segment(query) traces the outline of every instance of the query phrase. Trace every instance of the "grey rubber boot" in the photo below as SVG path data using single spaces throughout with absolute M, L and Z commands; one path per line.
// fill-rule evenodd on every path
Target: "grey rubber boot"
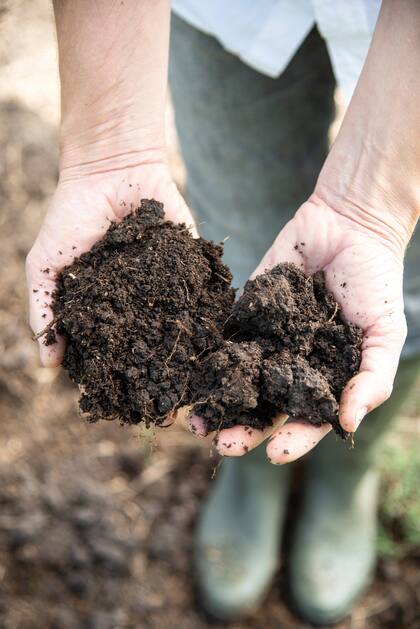
M 376 530 L 379 478 L 376 466 L 384 435 L 406 399 L 420 371 L 419 357 L 402 361 L 397 376 L 393 394 L 387 402 L 365 418 L 355 436 L 355 447 L 351 449 L 330 434 L 314 451 L 307 461 L 305 491 L 302 510 L 293 543 L 290 560 L 290 585 L 292 597 L 297 611 L 307 620 L 314 624 L 324 625 L 338 621 L 350 611 L 355 600 L 370 581 L 376 558 Z
M 268 463 L 264 444 L 251 453 L 236 459 L 225 459 L 202 511 L 197 532 L 194 558 L 202 606 L 214 617 L 223 620 L 232 620 L 244 617 L 260 605 L 270 585 L 278 564 L 281 533 L 288 492 L 289 478 L 289 467 L 279 468 Z

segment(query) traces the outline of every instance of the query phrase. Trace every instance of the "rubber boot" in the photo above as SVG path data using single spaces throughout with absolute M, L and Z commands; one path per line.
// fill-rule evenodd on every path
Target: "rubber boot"
M 279 469 L 267 461 L 265 444 L 242 457 L 224 460 L 202 511 L 196 536 L 195 555 L 195 565 L 201 602 L 206 611 L 213 617 L 222 620 L 238 620 L 259 607 L 270 585 L 278 564 L 282 526 L 288 494 L 289 476 L 288 466 Z
M 313 624 L 323 625 L 337 622 L 349 613 L 356 599 L 370 581 L 376 558 L 376 533 L 379 478 L 376 464 L 385 434 L 413 386 L 420 370 L 420 357 L 401 361 L 392 396 L 388 401 L 365 418 L 354 437 L 354 448 L 337 441 L 331 433 L 313 452 L 307 462 L 305 491 L 300 519 L 296 530 L 290 558 L 290 586 L 293 602 L 300 615 Z

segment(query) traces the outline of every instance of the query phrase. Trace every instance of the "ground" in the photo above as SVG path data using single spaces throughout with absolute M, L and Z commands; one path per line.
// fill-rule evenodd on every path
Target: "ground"
M 54 188 L 57 171 L 55 142 L 58 102 L 52 29 L 47 3 L 39 1 L 13 3 L 8 15 L 0 17 L 0 159 L 0 453 L 0 627 L 7 629 L 92 628 L 96 629 L 159 628 L 203 629 L 213 627 L 196 606 L 194 580 L 191 570 L 192 535 L 200 502 L 210 486 L 217 462 L 205 440 L 195 440 L 180 429 L 161 430 L 159 435 L 104 422 L 90 426 L 77 416 L 75 390 L 60 371 L 41 369 L 27 324 L 23 260 L 39 227 L 48 198 Z M 374 583 L 340 629 L 413 628 L 420 625 L 420 550 L 417 489 L 419 474 L 419 455 L 411 444 L 418 435 L 419 397 L 413 400 L 390 437 L 386 460 L 381 512 L 380 559 Z M 229 624 L 230 629 L 304 628 L 288 607 L 284 568 L 280 570 L 263 608 L 246 622 Z M 172 139 L 172 160 L 178 181 L 182 175 L 182 168 Z M 292 499 L 290 517 L 292 522 L 296 508 Z

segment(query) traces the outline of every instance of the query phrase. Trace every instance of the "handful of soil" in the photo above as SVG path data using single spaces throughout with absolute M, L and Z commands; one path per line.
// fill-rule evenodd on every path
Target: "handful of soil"
M 339 434 L 346 436 L 338 422 L 338 402 L 343 386 L 359 369 L 361 330 L 341 321 L 339 306 L 326 290 L 323 274 L 308 276 L 292 264 L 283 264 L 247 283 L 243 294 L 235 304 L 230 271 L 221 262 L 223 247 L 200 238 L 194 240 L 186 226 L 164 221 L 163 205 L 153 200 L 142 200 L 140 207 L 121 222 L 111 224 L 103 239 L 63 270 L 59 277 L 53 304 L 57 333 L 67 335 L 68 343 L 63 365 L 81 389 L 80 407 L 90 420 L 115 419 L 128 423 L 162 424 L 168 414 L 173 414 L 180 406 L 193 405 L 195 412 L 204 418 L 209 431 L 240 424 L 261 428 L 270 425 L 277 412 L 285 412 L 294 417 L 303 417 L 317 424 L 330 422 Z M 45 343 L 54 342 L 54 334 L 49 333 Z
M 190 380 L 198 358 L 223 346 L 223 325 L 230 314 L 235 292 L 230 286 L 232 275 L 221 262 L 222 247 L 201 239 L 194 239 L 185 225 L 177 225 L 164 221 L 163 205 L 153 200 L 143 200 L 138 210 L 119 223 L 112 223 L 104 237 L 60 273 L 53 303 L 54 316 L 58 319 L 57 332 L 67 336 L 68 342 L 63 365 L 72 380 L 81 386 L 80 409 L 88 415 L 88 420 L 115 419 L 129 423 L 161 424 L 168 414 L 191 401 Z
M 203 401 L 196 402 L 195 412 L 205 419 L 208 429 L 215 430 L 223 417 L 222 427 L 229 427 L 239 424 L 265 428 L 280 411 L 292 417 L 302 417 L 316 424 L 331 423 L 335 431 L 345 439 L 348 435 L 339 424 L 338 417 L 339 400 L 343 389 L 350 378 L 357 373 L 360 363 L 361 329 L 344 322 L 340 316 L 340 308 L 326 288 L 323 272 L 308 276 L 294 264 L 284 263 L 246 283 L 243 294 L 235 304 L 224 328 L 225 343 L 223 347 L 203 357 L 192 376 L 192 389 L 200 393 Z

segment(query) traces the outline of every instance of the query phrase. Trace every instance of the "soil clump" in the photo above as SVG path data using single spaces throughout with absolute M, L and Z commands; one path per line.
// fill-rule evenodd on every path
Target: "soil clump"
M 342 437 L 347 436 L 338 423 L 338 406 L 342 389 L 359 368 L 362 331 L 341 319 L 340 307 L 326 288 L 323 274 L 308 275 L 291 263 L 283 263 L 247 283 L 241 297 L 235 302 L 231 273 L 221 260 L 223 247 L 200 238 L 194 239 L 185 225 L 177 225 L 164 220 L 163 205 L 153 200 L 143 200 L 139 208 L 120 222 L 112 224 L 101 241 L 62 271 L 59 277 L 53 305 L 57 333 L 67 335 L 68 343 L 63 366 L 81 389 L 80 407 L 90 420 L 115 419 L 128 423 L 161 424 L 181 406 L 192 405 L 195 413 L 204 418 L 208 432 L 239 424 L 259 428 L 271 425 L 276 414 L 283 411 L 293 417 L 302 417 L 316 424 L 329 422 Z M 50 328 L 45 343 L 55 342 Z

